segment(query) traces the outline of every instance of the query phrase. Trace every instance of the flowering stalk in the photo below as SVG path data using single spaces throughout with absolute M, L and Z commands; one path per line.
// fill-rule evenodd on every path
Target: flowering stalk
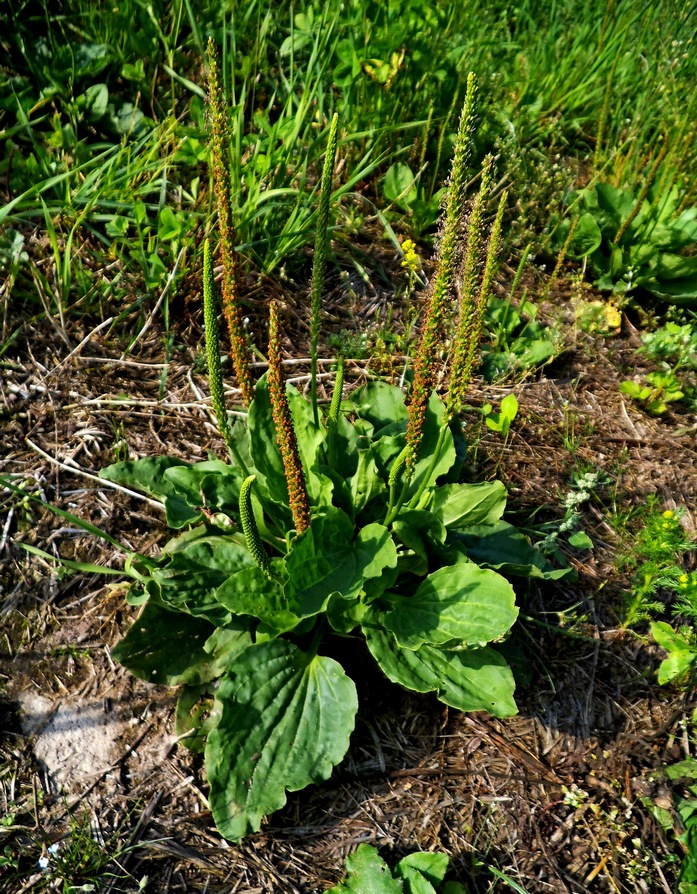
M 468 77 L 466 98 L 460 119 L 448 192 L 444 226 L 436 263 L 436 272 L 430 290 L 429 300 L 416 357 L 406 436 L 407 450 L 405 462 L 407 481 L 412 477 L 422 437 L 426 413 L 433 386 L 434 369 L 437 363 L 442 343 L 444 323 L 454 294 L 458 260 L 458 248 L 460 241 L 465 202 L 467 165 L 471 152 L 471 138 L 474 121 L 474 107 L 476 92 L 476 78 L 472 72 Z
M 343 391 L 344 373 L 344 357 L 340 354 L 337 359 L 337 366 L 335 382 L 329 409 L 326 421 L 327 433 L 327 452 L 328 462 L 331 467 L 335 468 L 337 460 L 336 453 L 336 430 L 339 418 Z
M 508 194 L 505 190 L 501 196 L 495 220 L 492 227 L 484 270 L 478 292 L 475 297 L 476 279 L 476 262 L 478 258 L 479 235 L 474 238 L 476 243 L 470 252 L 472 239 L 468 238 L 468 246 L 465 261 L 471 263 L 474 273 L 463 287 L 463 298 L 450 379 L 450 389 L 446 403 L 446 408 L 437 443 L 427 472 L 409 504 L 409 508 L 422 508 L 420 502 L 426 491 L 426 487 L 436 466 L 450 421 L 459 414 L 466 390 L 470 381 L 476 353 L 481 337 L 483 318 L 488 301 L 496 265 L 496 255 L 502 227 L 502 221 Z M 470 224 L 470 238 L 473 225 L 479 229 L 481 222 L 481 213 L 484 203 L 478 201 L 475 206 Z M 482 192 L 487 195 L 491 168 L 490 164 L 485 168 L 478 200 L 482 198 Z M 466 271 L 465 280 L 469 279 Z
M 493 181 L 493 158 L 490 156 L 485 160 L 480 189 L 470 216 L 458 326 L 450 377 L 450 388 L 446 405 L 446 415 L 449 421 L 460 412 L 466 390 L 470 382 L 473 363 L 481 335 L 482 323 L 494 270 L 494 264 L 501 224 L 498 214 L 491 235 L 485 268 L 480 286 L 477 290 L 481 250 L 483 218 Z M 499 205 L 500 214 L 503 214 L 506 193 L 503 194 L 504 203 Z
M 282 364 L 277 302 L 272 301 L 270 307 L 268 362 L 269 360 L 268 384 L 277 441 L 282 458 L 289 496 L 289 503 L 297 533 L 301 535 L 310 525 L 310 516 L 309 501 L 305 477 L 286 393 Z
M 249 551 L 260 569 L 269 580 L 277 580 L 272 567 L 271 562 L 262 542 L 253 511 L 251 496 L 251 489 L 256 476 L 250 475 L 245 480 L 240 488 L 239 505 L 241 525 Z
M 230 453 L 244 474 L 247 474 L 246 466 L 239 452 L 234 438 L 230 430 L 224 395 L 219 347 L 219 331 L 215 303 L 213 266 L 210 243 L 207 238 L 204 243 L 203 278 L 203 300 L 206 353 L 212 405 L 218 428 Z
M 319 211 L 314 251 L 311 290 L 310 354 L 311 358 L 311 398 L 315 424 L 319 425 L 319 418 L 317 400 L 317 379 L 318 345 L 320 329 L 321 294 L 323 285 L 329 236 L 329 218 L 331 191 L 337 144 L 338 116 L 335 112 L 331 122 L 321 181 Z
M 235 236 L 230 196 L 231 179 L 229 157 L 229 113 L 220 79 L 217 56 L 213 39 L 209 38 L 208 46 L 209 76 L 209 94 L 213 180 L 218 209 L 218 221 L 220 233 L 220 252 L 223 269 L 222 289 L 224 314 L 229 332 L 232 359 L 244 404 L 248 407 L 253 399 L 253 383 L 247 361 L 247 348 L 238 293 L 238 259 L 234 248 Z
M 668 152 L 669 146 L 668 138 L 664 137 L 663 145 L 659 153 L 647 175 L 645 181 L 633 208 L 625 220 L 623 221 L 616 234 L 613 241 L 614 246 L 618 246 L 622 239 L 640 211 L 651 187 Z
M 338 421 L 341 404 L 344 378 L 344 357 L 339 355 L 337 359 L 337 366 L 335 382 L 331 401 L 327 419 L 327 428 L 335 428 Z

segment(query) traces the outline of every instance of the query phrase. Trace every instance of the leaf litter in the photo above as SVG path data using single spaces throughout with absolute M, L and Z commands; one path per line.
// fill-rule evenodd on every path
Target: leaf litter
M 612 604 L 625 583 L 613 568 L 619 539 L 606 520 L 611 493 L 584 509 L 584 527 L 597 545 L 591 554 L 568 552 L 579 582 L 534 583 L 519 597 L 525 617 L 518 640 L 519 716 L 500 720 L 481 713 L 465 714 L 361 672 L 366 654 L 340 656 L 358 684 L 362 709 L 348 755 L 328 782 L 297 794 L 252 837 L 232 847 L 220 838 L 210 816 L 200 757 L 178 746 L 174 728 L 175 692 L 134 679 L 112 661 L 109 652 L 135 616 L 113 579 L 57 573 L 42 558 L 25 554 L 12 540 L 36 545 L 56 555 L 105 566 L 119 563 L 116 552 L 34 504 L 20 506 L 3 494 L 3 513 L 14 513 L 3 540 L 0 656 L 3 808 L 12 821 L 0 827 L 0 844 L 22 842 L 28 853 L 41 837 L 65 835 L 68 813 L 83 810 L 127 839 L 137 831 L 138 844 L 109 890 L 135 891 L 145 875 L 148 891 L 323 891 L 343 877 L 345 857 L 361 843 L 375 844 L 390 863 L 414 850 L 444 850 L 452 857 L 451 874 L 476 890 L 507 890 L 479 862 L 490 863 L 531 892 L 671 890 L 675 872 L 669 858 L 675 847 L 647 805 L 671 802 L 657 773 L 662 766 L 690 756 L 685 724 L 695 707 L 694 695 L 656 686 L 657 649 L 619 629 Z M 168 365 L 165 392 L 160 398 L 163 352 L 157 319 L 126 360 L 114 335 L 69 321 L 69 343 L 84 346 L 63 363 L 69 350 L 50 323 L 32 322 L 29 342 L 17 340 L 2 380 L 2 474 L 15 474 L 29 491 L 97 525 L 138 551 L 155 552 L 165 537 L 164 517 L 157 507 L 67 470 L 74 465 L 93 474 L 128 451 L 130 458 L 166 453 L 193 462 L 225 451 L 210 416 L 207 382 L 197 361 L 202 342 L 199 308 L 179 298 L 178 352 Z M 561 499 L 576 469 L 606 470 L 622 503 L 640 505 L 653 493 L 669 508 L 684 505 L 689 526 L 697 495 L 693 416 L 672 407 L 666 418 L 652 419 L 624 403 L 618 387 L 625 371 L 636 367 L 637 334 L 626 322 L 620 335 L 602 340 L 576 332 L 562 357 L 517 385 L 489 386 L 477 378 L 469 392 L 467 422 L 480 438 L 474 463 L 480 481 L 497 474 L 507 485 L 517 524 L 542 505 L 540 518 L 562 517 Z M 283 295 L 288 335 L 285 346 L 297 388 L 307 384 L 307 317 L 293 295 Z M 477 408 L 515 391 L 520 409 L 506 442 L 485 428 Z M 542 310 L 572 327 L 572 308 L 562 280 Z M 347 364 L 347 380 L 356 384 L 383 370 L 359 361 Z M 348 322 L 339 281 L 328 305 L 336 327 Z M 366 296 L 369 314 L 379 317 L 387 305 Z

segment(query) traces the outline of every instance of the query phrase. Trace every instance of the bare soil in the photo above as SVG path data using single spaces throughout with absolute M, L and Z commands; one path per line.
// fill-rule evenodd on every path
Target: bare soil
M 362 655 L 347 656 L 358 685 L 361 710 L 349 753 L 328 783 L 289 796 L 287 806 L 265 822 L 260 832 L 237 846 L 222 840 L 209 816 L 202 760 L 177 744 L 173 721 L 176 691 L 137 681 L 111 660 L 110 651 L 135 615 L 117 578 L 57 572 L 45 561 L 20 549 L 23 542 L 63 557 L 118 567 L 116 551 L 35 503 L 0 494 L 4 520 L 0 522 L 0 850 L 20 855 L 20 873 L 5 868 L 4 891 L 37 891 L 48 876 L 36 866 L 46 846 L 70 838 L 70 817 L 86 816 L 107 850 L 127 849 L 101 890 L 135 892 L 146 875 L 148 892 L 321 892 L 343 877 L 345 857 L 362 841 L 376 845 L 389 862 L 417 849 L 444 849 L 452 858 L 452 875 L 477 892 L 511 890 L 481 865 L 489 862 L 532 894 L 575 892 L 672 892 L 679 847 L 654 819 L 652 804 L 673 810 L 672 792 L 660 777 L 660 767 L 690 755 L 688 727 L 697 702 L 693 693 L 656 685 L 655 671 L 661 654 L 648 639 L 620 629 L 617 608 L 627 582 L 615 568 L 615 557 L 632 544 L 610 524 L 612 507 L 642 506 L 651 494 L 666 508 L 687 507 L 684 523 L 694 531 L 697 500 L 696 419 L 677 406 L 658 420 L 648 417 L 621 397 L 619 383 L 637 370 L 638 333 L 628 319 L 614 337 L 589 336 L 574 328 L 571 291 L 563 281 L 547 299 L 543 312 L 567 331 L 567 349 L 550 366 L 522 381 L 493 387 L 477 380 L 465 424 L 474 445 L 470 471 L 476 478 L 500 477 L 509 488 L 511 519 L 527 526 L 563 516 L 562 500 L 575 471 L 604 470 L 611 481 L 584 510 L 584 526 L 596 544 L 591 554 L 569 553 L 578 581 L 519 587 L 522 618 L 516 635 L 519 715 L 507 720 L 456 712 L 363 671 Z M 125 357 L 123 331 L 137 332 L 142 320 L 94 331 L 95 321 L 25 320 L 22 334 L 3 358 L 0 427 L 0 473 L 17 475 L 27 490 L 99 526 L 134 549 L 155 552 L 168 536 L 159 510 L 88 477 L 118 458 L 168 454 L 194 461 L 224 450 L 211 420 L 202 355 L 201 315 L 192 282 L 192 295 L 176 299 L 174 348 L 167 363 L 159 315 Z M 367 294 L 343 278 L 333 293 L 332 326 L 370 326 L 384 314 L 393 297 L 385 288 Z M 306 315 L 291 292 L 273 287 L 285 301 L 289 373 L 301 387 L 306 380 Z M 514 390 L 521 409 L 508 443 L 482 426 L 478 407 Z M 268 288 L 249 289 L 251 329 L 263 345 L 263 306 Z M 348 365 L 350 385 L 371 375 L 376 366 L 362 360 Z

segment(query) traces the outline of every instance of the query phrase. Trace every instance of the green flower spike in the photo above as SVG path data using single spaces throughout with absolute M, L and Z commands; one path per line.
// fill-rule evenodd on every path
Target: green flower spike
M 311 291 L 310 355 L 311 359 L 311 395 L 315 424 L 319 422 L 317 399 L 317 377 L 318 345 L 320 330 L 321 293 L 323 286 L 329 238 L 329 220 L 331 189 L 337 145 L 338 114 L 334 114 L 331 122 L 321 181 L 319 210 L 314 252 Z
M 241 525 L 249 551 L 260 569 L 269 580 L 275 580 L 276 576 L 273 571 L 269 557 L 265 549 L 258 530 L 253 512 L 251 496 L 251 489 L 256 476 L 251 475 L 244 480 L 240 490 L 239 503 Z
M 474 109 L 476 93 L 476 80 L 474 74 L 470 73 L 467 84 L 467 92 L 457 134 L 452 170 L 448 191 L 444 225 L 436 262 L 436 271 L 430 289 L 430 295 L 415 362 L 406 438 L 407 442 L 406 468 L 408 478 L 412 476 L 421 442 L 427 407 L 433 387 L 434 371 L 439 359 L 443 338 L 444 325 L 454 300 L 458 265 L 458 251 L 461 240 L 462 223 L 465 212 L 465 201 L 467 178 L 467 166 L 471 153 L 471 137 L 474 125 Z
M 484 162 L 480 189 L 471 212 L 465 257 L 462 296 L 460 304 L 460 313 L 450 377 L 450 390 L 447 401 L 446 410 L 449 420 L 459 414 L 470 381 L 477 349 L 481 336 L 483 316 L 488 300 L 495 267 L 496 255 L 507 194 L 503 193 L 496 219 L 490 237 L 485 265 L 480 285 L 477 290 L 478 272 L 481 264 L 483 219 L 493 182 L 493 158 L 489 155 Z
M 335 428 L 337 424 L 341 405 L 344 377 L 344 358 L 340 354 L 337 359 L 337 366 L 335 382 L 327 418 L 327 428 Z

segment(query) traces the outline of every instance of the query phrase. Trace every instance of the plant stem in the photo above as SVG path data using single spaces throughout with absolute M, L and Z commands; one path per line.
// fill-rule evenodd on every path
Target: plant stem
M 657 175 L 659 168 L 665 157 L 668 151 L 669 146 L 668 139 L 664 137 L 663 145 L 647 176 L 641 191 L 633 208 L 628 216 L 622 223 L 617 232 L 613 241 L 614 246 L 619 244 L 641 209 L 649 190 Z
M 411 499 L 408 505 L 410 509 L 416 508 L 424 492 L 437 465 L 446 434 L 449 427 L 449 421 L 446 417 L 440 428 L 437 444 L 433 452 L 429 466 L 425 475 L 415 494 Z
M 203 282 L 203 300 L 206 352 L 212 405 L 219 430 L 232 457 L 246 478 L 249 474 L 245 463 L 240 454 L 230 428 L 225 404 L 219 346 L 219 330 L 215 305 L 213 267 L 210 242 L 207 238 L 204 243 Z
M 328 414 L 327 419 L 327 453 L 329 464 L 332 468 L 336 466 L 335 441 L 336 428 L 338 422 L 343 390 L 344 372 L 344 357 L 339 355 L 337 361 L 337 368 L 335 382 Z
M 321 295 L 323 287 L 329 236 L 329 217 L 332 180 L 336 153 L 338 116 L 335 112 L 331 122 L 321 181 L 319 210 L 314 252 L 311 291 L 310 353 L 311 357 L 311 398 L 315 425 L 319 425 L 319 416 L 317 400 L 317 375 L 318 345 L 320 329 Z

